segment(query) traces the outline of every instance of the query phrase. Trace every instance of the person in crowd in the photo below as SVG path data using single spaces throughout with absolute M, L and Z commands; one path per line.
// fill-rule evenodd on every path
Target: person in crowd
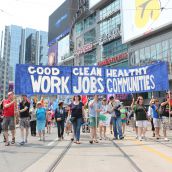
M 2 133 L 2 129 L 3 115 L 3 100 L 1 100 L 0 103 L 0 135 Z
M 37 109 L 36 113 L 37 123 L 37 128 L 39 136 L 39 140 L 41 141 L 41 140 L 45 141 L 45 132 L 46 118 L 46 109 L 43 107 L 41 102 L 39 102 L 41 101 L 37 102 Z
M 169 115 L 171 115 L 172 113 L 172 107 L 170 103 L 170 101 L 171 103 L 170 98 L 172 94 L 171 92 L 169 93 L 168 91 L 166 94 L 166 98 L 164 98 L 162 104 L 161 102 L 161 107 L 162 111 L 161 114 L 162 124 L 164 139 L 165 141 L 169 141 L 169 139 L 167 137 L 167 129 L 169 126 Z M 171 110 L 170 108 L 171 106 Z
M 65 109 L 67 116 L 66 120 L 65 131 L 68 136 L 71 131 L 72 134 L 72 127 L 70 119 L 71 118 L 70 114 L 70 110 L 69 106 L 66 106 Z M 68 116 L 68 114 L 69 114 L 69 115 Z
M 131 121 L 131 126 L 132 124 L 133 132 L 134 130 L 136 135 L 135 138 L 138 139 L 138 127 L 136 125 L 136 115 L 133 110 L 134 109 L 131 109 L 128 115 L 128 117 Z
M 15 111 L 16 103 L 16 99 L 13 92 L 9 92 L 8 95 L 8 99 L 4 100 L 3 101 L 3 116 L 4 114 L 3 123 L 3 127 L 2 127 L 4 131 L 5 141 L 5 146 L 9 146 L 10 145 L 8 135 L 8 130 L 9 128 L 12 134 L 12 139 L 11 144 L 15 144 Z
M 122 131 L 123 137 L 125 133 L 125 129 L 127 121 L 127 109 L 122 105 L 120 109 L 121 117 L 122 127 Z
M 30 111 L 30 122 L 31 136 L 36 136 L 36 106 L 34 103 L 33 106 Z
M 155 129 L 153 119 L 153 110 L 151 106 L 149 106 L 148 109 L 147 116 L 149 117 L 151 124 L 151 129 L 153 133 L 152 137 L 155 137 Z
M 65 109 L 63 105 L 64 105 L 63 101 L 59 101 L 58 107 L 55 111 L 55 119 L 57 124 L 58 134 L 58 139 L 59 141 L 64 139 L 64 129 L 65 117 L 66 113 Z
M 92 99 L 89 103 L 89 118 L 90 122 L 91 134 L 91 138 L 90 143 L 92 144 L 93 142 L 98 143 L 97 136 L 97 128 L 99 124 L 99 114 L 102 110 L 101 105 L 101 103 L 98 98 L 98 95 L 95 95 L 93 101 Z
M 100 140 L 102 140 L 102 138 L 106 140 L 106 125 L 103 119 L 100 118 L 99 125 L 100 136 Z M 102 107 L 101 105 L 102 111 L 100 112 L 100 116 L 101 118 L 101 113 L 104 117 L 108 112 L 108 107 L 107 102 L 105 97 L 102 101 Z M 102 133 L 103 131 L 103 135 L 102 137 Z
M 118 139 L 118 138 L 122 140 L 124 138 L 122 132 L 121 116 L 120 110 L 121 102 L 120 104 L 119 100 L 115 100 L 113 96 L 110 96 L 109 100 L 108 111 L 111 115 L 112 116 L 112 120 L 114 135 L 114 140 Z
M 146 109 L 144 105 L 143 97 L 141 96 L 140 95 L 137 99 L 136 104 L 134 104 L 134 97 L 131 105 L 131 107 L 134 111 L 134 112 L 136 115 L 136 125 L 138 128 L 138 133 L 139 141 L 143 141 L 141 140 L 145 139 L 145 136 L 147 128 L 148 121 L 147 120 L 147 114 Z
M 20 118 L 20 124 L 21 136 L 21 140 L 20 145 L 23 145 L 28 142 L 28 138 L 30 123 L 30 113 L 29 115 L 30 102 L 28 100 L 26 95 L 22 95 L 22 101 L 21 101 L 19 106 L 20 110 L 19 108 Z M 25 130 L 25 135 L 24 133 Z
M 160 129 L 161 125 L 159 124 L 161 124 L 160 117 L 160 107 L 159 100 L 157 99 L 151 99 L 150 104 L 151 109 L 152 107 L 152 114 L 153 122 L 155 129 L 155 136 L 157 140 L 160 138 Z
M 70 119 L 72 123 L 73 127 L 74 134 L 74 138 L 70 139 L 73 140 L 75 139 L 75 143 L 78 144 L 80 144 L 80 131 L 82 123 L 84 116 L 84 105 L 81 101 L 81 96 L 79 95 L 75 96 L 74 95 L 73 101 L 70 105 L 70 109 L 71 117 Z
M 46 113 L 46 119 L 47 133 L 50 134 L 51 134 L 51 129 L 53 121 L 52 117 L 52 113 L 51 109 L 48 109 Z

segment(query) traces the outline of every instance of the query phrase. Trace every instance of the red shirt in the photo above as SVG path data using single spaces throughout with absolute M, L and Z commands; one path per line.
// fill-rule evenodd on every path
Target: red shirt
M 4 100 L 3 103 L 4 110 L 3 111 L 3 115 L 6 117 L 10 117 L 14 116 L 14 103 L 12 104 L 7 108 L 5 108 L 5 105 L 10 103 L 11 101 L 7 99 L 8 100 Z

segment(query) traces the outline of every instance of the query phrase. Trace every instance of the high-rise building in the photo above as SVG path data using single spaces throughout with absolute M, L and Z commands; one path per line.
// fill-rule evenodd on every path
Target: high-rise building
M 16 64 L 24 64 L 28 63 L 35 64 L 39 65 L 39 64 L 43 65 L 47 64 L 47 60 L 48 46 L 47 48 L 48 37 L 47 32 L 39 31 L 32 29 L 28 28 L 24 29 L 23 28 L 19 26 L 12 25 L 10 26 L 6 26 L 4 31 L 2 35 L 1 34 L 0 51 L 1 56 L 0 61 L 0 75 L 2 79 L 1 78 L 0 85 L 0 98 L 4 97 L 6 96 L 9 89 L 9 84 L 10 86 L 10 91 L 14 84 L 15 78 L 15 68 Z
M 56 52 L 58 66 L 59 65 L 90 65 L 109 66 L 114 67 L 116 66 L 121 67 L 128 66 L 128 44 L 122 44 L 121 22 L 120 0 L 78 0 L 73 2 L 74 6 L 72 9 L 72 17 L 69 18 L 67 14 L 71 12 L 66 13 L 67 9 L 71 9 L 70 4 L 71 0 L 66 0 L 49 18 L 49 46 L 52 51 Z M 62 48 L 65 43 L 65 51 L 61 52 Z M 73 25 L 66 25 L 67 22 Z M 60 29 L 55 29 L 58 27 Z M 56 51 L 54 49 L 56 46 Z M 63 11 L 63 13 L 60 12 Z M 63 53 L 66 52 L 66 54 Z

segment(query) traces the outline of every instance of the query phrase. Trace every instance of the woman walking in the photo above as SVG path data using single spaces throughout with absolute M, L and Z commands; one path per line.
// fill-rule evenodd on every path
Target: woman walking
M 74 134 L 74 138 L 70 139 L 73 140 L 75 139 L 75 143 L 78 144 L 80 144 L 80 131 L 82 123 L 84 116 L 84 105 L 81 101 L 81 97 L 78 95 L 76 96 L 74 96 L 73 101 L 70 105 L 71 120 L 73 127 Z
M 30 111 L 30 118 L 31 116 L 30 123 L 31 135 L 34 136 L 36 136 L 36 105 L 33 105 L 33 106 Z
M 121 117 L 122 128 L 122 132 L 123 136 L 125 135 L 125 131 L 127 120 L 127 109 L 122 105 L 120 109 Z
M 131 105 L 131 107 L 134 111 L 134 112 L 136 115 L 136 125 L 138 128 L 138 133 L 139 139 L 141 142 L 144 138 L 145 140 L 145 135 L 147 128 L 147 114 L 145 106 L 144 108 L 144 103 L 142 95 L 141 97 L 140 95 L 137 99 L 135 106 L 134 103 L 134 97 Z
M 38 102 L 37 105 L 36 118 L 37 116 L 37 128 L 40 139 L 38 140 L 42 141 L 41 140 L 45 141 L 45 132 L 46 118 L 46 109 L 43 107 L 41 102 Z
M 64 135 L 63 137 L 64 132 L 64 128 L 65 116 L 66 112 L 64 107 L 62 106 L 64 105 L 63 101 L 60 101 L 58 105 L 59 106 L 55 111 L 55 119 L 57 124 L 58 134 L 58 139 L 59 141 L 64 139 Z
M 100 107 L 102 107 L 102 111 L 100 113 L 99 130 L 100 132 L 100 140 L 102 140 L 102 138 L 106 140 L 106 125 L 105 120 L 107 120 L 102 118 L 106 118 L 106 115 L 108 111 L 108 107 L 107 102 L 105 97 L 102 102 L 102 106 Z M 103 133 L 103 138 L 102 135 L 102 131 Z

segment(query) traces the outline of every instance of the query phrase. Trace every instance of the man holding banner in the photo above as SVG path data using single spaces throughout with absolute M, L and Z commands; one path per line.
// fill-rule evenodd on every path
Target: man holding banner
M 167 134 L 166 132 L 170 122 L 169 123 L 169 118 L 172 113 L 172 109 L 171 102 L 170 98 L 172 93 L 170 92 L 168 93 L 167 91 L 166 95 L 166 99 L 165 97 L 162 103 L 161 102 L 162 112 L 162 123 L 163 131 L 164 139 L 165 141 L 169 141 L 168 137 L 167 139 Z
M 110 100 L 108 108 L 108 112 L 112 115 L 112 121 L 114 133 L 114 140 L 117 140 L 119 137 L 119 139 L 123 139 L 124 138 L 122 134 L 121 118 L 121 116 L 120 109 L 119 109 L 121 105 L 119 100 L 115 100 L 113 96 L 112 96 L 108 99 Z

